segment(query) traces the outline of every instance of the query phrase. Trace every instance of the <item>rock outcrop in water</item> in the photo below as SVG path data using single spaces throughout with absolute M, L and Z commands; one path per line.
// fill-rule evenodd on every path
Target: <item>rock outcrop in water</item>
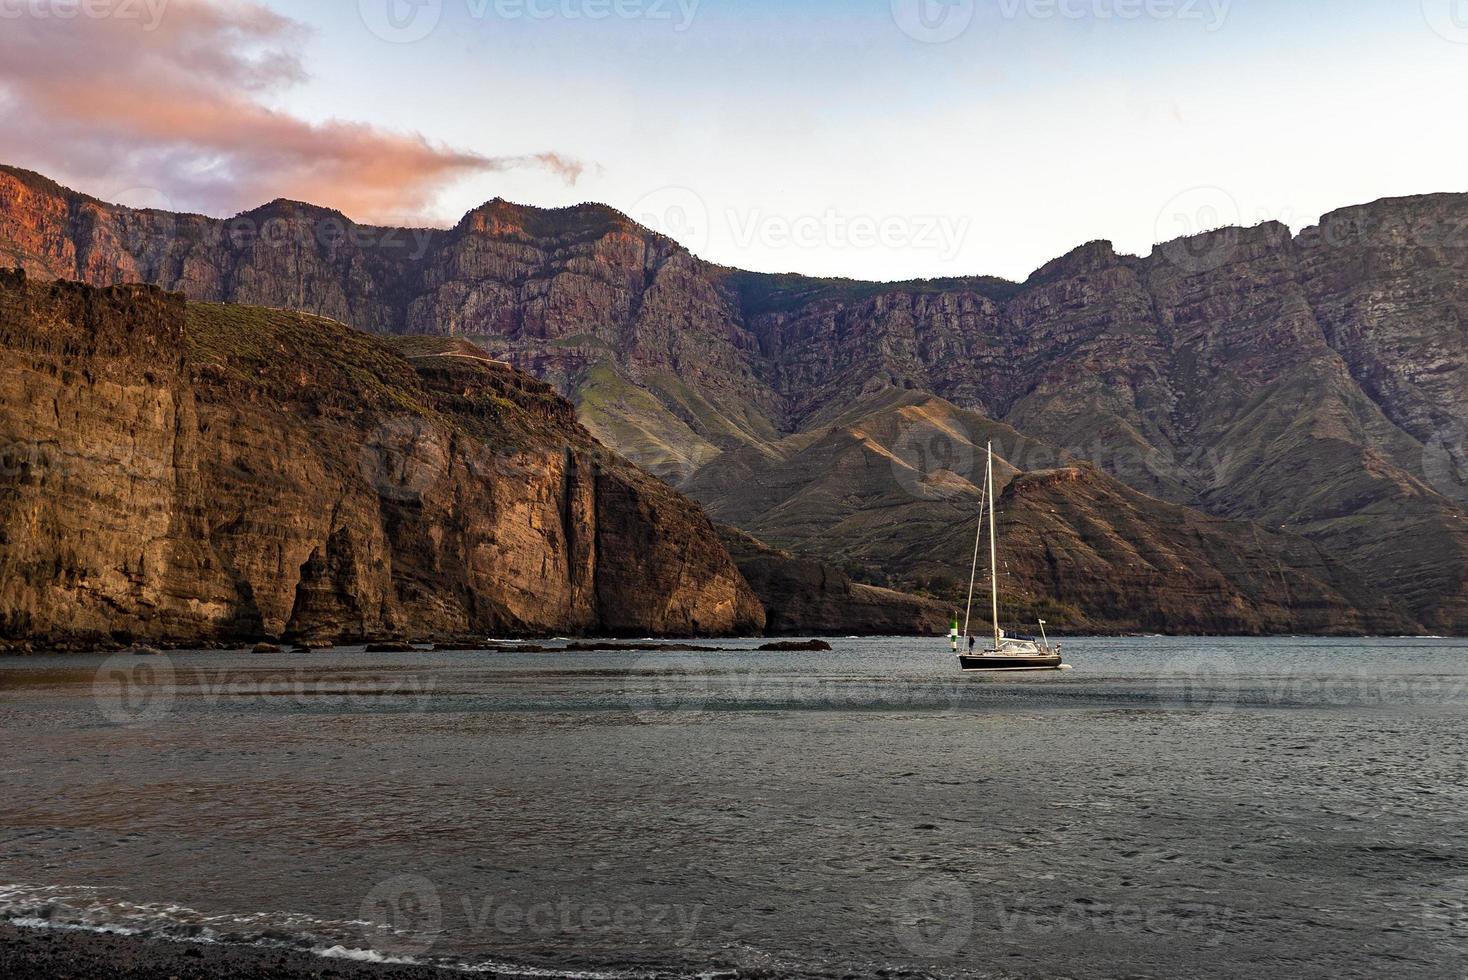
M 1012 428 L 1045 450 L 1043 462 L 1009 456 L 1023 470 L 1086 459 L 1147 496 L 1238 523 L 1248 537 L 1280 531 L 1303 538 L 1402 612 L 1406 630 L 1468 632 L 1468 195 L 1437 195 L 1382 201 L 1332 213 L 1296 236 L 1279 223 L 1216 231 L 1158 246 L 1150 256 L 1119 255 L 1107 242 L 1092 242 L 1044 266 L 1022 283 L 983 278 L 885 284 L 751 274 L 714 266 L 610 209 L 591 205 L 548 212 L 494 201 L 438 232 L 361 227 L 333 212 L 280 201 L 230 221 L 118 208 L 66 190 L 34 174 L 0 168 L 0 255 L 39 274 L 106 284 L 142 280 L 185 292 L 192 298 L 302 309 L 387 333 L 459 334 L 557 386 L 601 441 L 707 503 L 715 517 L 768 535 L 791 511 L 747 515 L 725 507 L 734 483 L 757 468 L 767 482 L 780 482 L 795 439 L 818 444 L 859 406 L 911 392 Z M 861 493 L 797 501 L 793 509 L 827 516 L 771 543 L 874 561 L 851 546 L 884 514 L 861 509 Z M 911 581 L 924 570 L 911 563 L 886 568 L 899 581 Z
M 46 644 L 219 641 L 284 636 L 306 640 L 559 631 L 652 634 L 754 633 L 763 627 L 764 612 L 698 506 L 597 445 L 578 424 L 572 407 L 545 385 L 456 342 L 381 340 L 321 317 L 255 308 L 194 304 L 152 287 L 34 283 L 14 271 L 0 278 L 0 639 Z

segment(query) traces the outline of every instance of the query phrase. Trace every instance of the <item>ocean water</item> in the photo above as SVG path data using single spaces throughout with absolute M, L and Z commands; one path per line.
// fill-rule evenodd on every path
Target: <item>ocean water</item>
M 36 928 L 102 929 L 188 941 L 276 944 L 356 959 L 422 962 L 563 977 L 1465 977 L 1468 961 L 1468 643 L 1445 640 L 1190 640 L 1153 638 L 1068 640 L 1068 674 L 960 675 L 944 640 L 842 640 L 831 653 L 761 653 L 739 640 L 737 652 L 609 654 L 365 653 L 359 648 L 280 656 L 208 652 L 0 660 L 0 917 Z

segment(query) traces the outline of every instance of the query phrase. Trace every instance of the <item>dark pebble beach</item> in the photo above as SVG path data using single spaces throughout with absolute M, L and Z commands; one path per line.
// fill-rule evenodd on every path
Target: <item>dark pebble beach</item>
M 461 974 L 456 971 L 419 966 L 364 963 L 323 957 L 304 952 L 260 947 L 185 943 L 79 931 L 43 929 L 22 929 L 0 924 L 0 976 L 10 980 L 204 980 L 208 978 L 319 978 L 323 980 L 351 980 L 373 978 L 388 980 L 436 980 Z M 474 975 L 491 977 L 508 975 L 483 973 Z

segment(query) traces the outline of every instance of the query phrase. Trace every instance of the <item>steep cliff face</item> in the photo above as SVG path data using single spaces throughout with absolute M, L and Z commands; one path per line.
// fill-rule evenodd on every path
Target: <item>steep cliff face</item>
M 608 208 L 592 205 L 548 211 L 495 201 L 471 212 L 453 229 L 394 229 L 356 225 L 339 212 L 280 200 L 228 220 L 119 208 L 67 190 L 36 174 L 0 166 L 0 263 L 25 267 L 34 275 L 106 285 L 142 282 L 185 293 L 190 300 L 237 303 L 310 312 L 379 333 L 490 337 L 495 354 L 555 383 L 569 397 L 597 378 L 634 390 L 654 391 L 652 460 L 650 469 L 685 477 L 704 448 L 738 445 L 772 435 L 779 402 L 755 371 L 758 343 L 741 325 L 735 298 L 686 250 Z M 592 434 L 614 440 L 625 434 L 624 411 L 586 412 Z
M 1092 460 L 1138 489 L 1174 503 L 1305 535 L 1408 609 L 1428 630 L 1468 630 L 1468 515 L 1462 506 L 1468 383 L 1464 360 L 1468 280 L 1467 198 L 1444 195 L 1349 209 L 1294 237 L 1280 225 L 1234 229 L 1162 246 L 1147 259 L 1116 255 L 1106 243 L 1094 243 L 1050 264 L 1017 288 L 984 283 L 886 287 L 873 296 L 837 295 L 758 315 L 751 324 L 770 349 L 804 352 L 781 360 L 779 388 L 803 414 L 802 430 L 826 423 L 832 408 L 886 386 L 935 392 L 1062 450 L 1067 458 Z
M 111 283 L 142 279 L 209 300 L 247 301 L 320 313 L 389 333 L 454 333 L 547 380 L 575 402 L 582 422 L 611 447 L 756 531 L 791 515 L 722 510 L 739 482 L 776 484 L 795 439 L 815 443 L 859 405 L 909 392 L 935 395 L 986 420 L 1005 423 L 1060 460 L 1015 462 L 1024 470 L 1087 459 L 1137 491 L 1211 515 L 1303 536 L 1433 632 L 1468 629 L 1468 195 L 1440 195 L 1383 201 L 1335 212 L 1296 236 L 1280 224 L 1225 229 L 1159 246 L 1148 257 L 1120 255 L 1106 242 L 1091 242 L 1042 267 L 1023 284 L 983 278 L 884 284 L 749 274 L 709 265 L 609 209 L 591 206 L 546 212 L 493 201 L 442 233 L 361 228 L 332 213 L 282 201 L 228 222 L 115 208 L 72 193 L 34 175 L 0 169 L 0 254 L 41 274 Z M 831 541 L 881 520 L 858 491 L 814 499 Z
M 848 575 L 832 565 L 776 549 L 735 528 L 722 527 L 721 536 L 735 562 L 766 608 L 766 631 L 773 636 L 794 634 L 891 636 L 932 635 L 947 632 L 953 607 L 935 600 L 854 581 Z
M 58 643 L 122 639 L 180 641 L 285 636 L 312 639 L 560 631 L 667 633 L 755 632 L 763 626 L 763 611 L 697 505 L 599 447 L 577 424 L 572 407 L 544 385 L 451 341 L 390 343 L 315 316 L 240 307 L 190 304 L 152 288 L 37 284 L 11 272 L 0 277 L 0 445 L 5 446 L 0 481 L 0 638 Z

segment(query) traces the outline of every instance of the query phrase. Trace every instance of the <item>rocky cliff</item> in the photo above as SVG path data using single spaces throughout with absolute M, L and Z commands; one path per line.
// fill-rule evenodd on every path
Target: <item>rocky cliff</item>
M 1468 632 L 1468 234 L 1468 195 L 1441 195 L 1382 201 L 1333 213 L 1296 236 L 1279 224 L 1224 229 L 1159 246 L 1148 256 L 1119 255 L 1107 242 L 1091 242 L 1044 266 L 1021 284 L 986 278 L 886 284 L 748 274 L 711 265 L 599 205 L 544 212 L 495 200 L 444 231 L 375 229 L 305 205 L 279 202 L 229 221 L 122 209 L 81 196 L 23 171 L 0 170 L 0 252 L 37 273 L 105 284 L 143 279 L 201 299 L 256 303 L 319 313 L 387 333 L 458 334 L 556 385 L 605 444 L 696 495 L 721 517 L 758 531 L 791 515 L 724 509 L 739 481 L 778 482 L 794 439 L 815 443 L 860 405 L 906 393 L 930 394 L 987 422 L 1005 423 L 1039 449 L 1035 458 L 1007 456 L 1022 471 L 1086 461 L 1149 497 L 1256 529 L 1301 537 L 1405 613 L 1413 630 Z M 845 492 L 812 498 L 796 510 L 824 521 L 830 539 L 880 523 L 883 513 L 864 509 L 872 494 Z M 771 542 L 786 548 L 815 535 L 808 529 Z M 910 562 L 891 570 L 910 579 L 923 570 Z
M 351 640 L 369 637 L 560 632 L 688 634 L 759 631 L 765 614 L 699 507 L 602 448 L 577 424 L 572 407 L 545 385 L 455 342 L 382 340 L 316 315 L 194 303 L 152 287 L 29 282 L 20 272 L 0 276 L 0 639 L 62 645 L 119 641 L 191 642 L 272 637 Z
M 116 207 L 66 189 L 34 173 L 0 166 L 0 264 L 24 267 L 34 275 L 108 285 L 142 282 L 185 293 L 190 299 L 302 310 L 382 333 L 493 337 L 496 354 L 556 384 L 568 397 L 595 387 L 583 416 L 593 434 L 625 449 L 639 449 L 639 461 L 660 474 L 682 476 L 723 447 L 773 436 L 779 401 L 755 373 L 758 341 L 740 326 L 735 298 L 687 251 L 609 208 L 594 206 L 545 211 L 496 200 L 470 213 L 452 230 L 361 227 L 338 212 L 281 200 L 227 220 Z M 632 405 L 644 389 L 658 394 Z
M 1009 426 L 1049 448 L 1021 468 L 1042 468 L 1057 461 L 1089 460 L 1146 494 L 1219 516 L 1301 534 L 1404 608 L 1427 631 L 1468 632 L 1468 237 L 1468 195 L 1392 200 L 1337 212 L 1296 236 L 1279 224 L 1231 230 L 1160 245 L 1149 257 L 1118 256 L 1107 242 L 1091 243 L 1043 267 L 1022 284 L 977 280 L 879 285 L 733 275 L 753 330 L 770 360 L 770 380 L 790 411 L 789 429 L 815 432 L 853 402 L 893 389 L 931 393 Z
M 1056 629 L 1074 632 L 1145 631 L 1218 634 L 1323 633 L 1399 633 L 1412 628 L 1412 617 L 1368 587 L 1364 579 L 1304 537 L 1209 515 L 1145 495 L 1088 463 L 1063 464 L 1061 451 L 935 397 L 901 391 L 854 407 L 819 432 L 794 435 L 776 444 L 774 458 L 749 449 L 726 453 L 691 480 L 689 491 L 707 500 L 710 510 L 766 539 L 792 542 L 799 552 L 872 578 L 890 580 L 895 569 L 946 600 L 943 612 L 964 607 L 980 514 L 987 446 L 995 445 L 1004 622 L 1030 624 L 1043 617 Z M 747 578 L 764 599 L 764 573 L 747 565 L 744 548 L 730 547 Z M 987 549 L 980 567 L 982 602 L 988 595 Z
M 721 527 L 721 537 L 741 571 L 766 608 L 766 630 L 770 635 L 889 636 L 939 635 L 948 631 L 953 605 L 852 580 L 849 575 L 830 564 L 775 549 L 736 528 Z

